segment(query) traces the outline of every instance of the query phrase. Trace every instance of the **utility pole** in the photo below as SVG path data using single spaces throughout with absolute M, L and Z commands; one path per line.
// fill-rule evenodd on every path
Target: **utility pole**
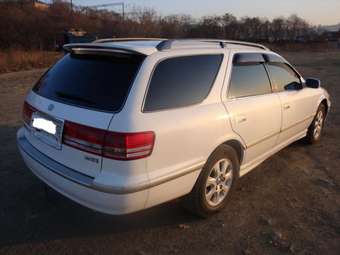
M 124 22 L 125 20 L 125 6 L 124 2 L 121 3 L 122 7 L 122 16 Z M 339 30 L 340 32 L 340 29 Z
M 72 28 L 73 24 L 73 0 L 70 0 L 70 7 L 71 11 L 70 9 L 71 13 L 70 18 L 70 24 Z

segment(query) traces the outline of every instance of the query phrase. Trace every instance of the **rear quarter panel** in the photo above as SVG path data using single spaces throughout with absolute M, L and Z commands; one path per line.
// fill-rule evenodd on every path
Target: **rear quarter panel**
M 229 139 L 235 139 L 234 135 L 231 131 L 229 117 L 225 110 L 220 98 L 227 62 L 228 56 L 223 49 L 219 50 L 202 50 L 162 52 L 148 57 L 145 61 L 136 79 L 124 108 L 120 113 L 115 115 L 110 125 L 109 129 L 113 131 L 138 132 L 141 131 L 154 131 L 156 136 L 155 143 L 152 155 L 146 159 L 146 165 L 149 181 L 165 179 L 172 176 L 187 172 L 192 167 L 197 166 L 197 171 L 191 175 L 184 176 L 150 190 L 148 206 L 155 204 L 155 201 L 163 202 L 180 196 L 190 192 L 197 179 L 200 170 L 209 156 L 217 146 Z M 180 108 L 151 112 L 143 112 L 142 109 L 144 99 L 152 72 L 156 64 L 162 59 L 175 56 L 192 55 L 195 54 L 224 54 L 224 58 L 214 84 L 207 98 L 200 104 Z M 162 196 L 158 195 L 163 192 Z

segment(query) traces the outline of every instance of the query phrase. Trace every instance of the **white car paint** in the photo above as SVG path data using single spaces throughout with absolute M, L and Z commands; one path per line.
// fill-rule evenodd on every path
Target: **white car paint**
M 151 130 L 156 134 L 154 149 L 150 157 L 129 161 L 112 160 L 78 150 L 63 144 L 60 149 L 52 147 L 37 137 L 25 126 L 18 131 L 18 143 L 25 163 L 40 179 L 64 195 L 81 204 L 95 210 L 110 214 L 125 214 L 145 209 L 188 194 L 192 189 L 209 155 L 220 145 L 229 141 L 237 141 L 242 149 L 240 176 L 247 173 L 271 155 L 298 139 L 304 137 L 320 102 L 325 99 L 330 107 L 329 97 L 323 88 L 315 89 L 305 88 L 300 91 L 288 91 L 235 99 L 227 99 L 227 93 L 232 64 L 233 54 L 245 52 L 271 53 L 271 51 L 250 45 L 225 44 L 229 47 L 216 47 L 210 43 L 200 44 L 191 41 L 179 42 L 169 50 L 160 51 L 154 46 L 161 41 L 145 42 L 122 42 L 104 43 L 110 46 L 116 46 L 120 49 L 126 48 L 141 52 L 147 56 L 139 71 L 122 110 L 115 114 L 90 110 L 53 101 L 42 97 L 31 91 L 26 98 L 27 102 L 40 111 L 61 120 L 66 120 L 92 127 L 119 132 L 137 132 Z M 155 66 L 162 60 L 174 57 L 200 54 L 223 54 L 224 57 L 214 84 L 209 94 L 201 103 L 183 108 L 151 112 L 142 112 L 146 91 Z M 53 171 L 53 161 L 58 163 L 75 172 L 85 176 L 90 183 L 83 185 Z M 46 156 L 48 164 L 34 158 L 39 152 Z M 99 163 L 83 159 L 87 156 Z M 51 103 L 55 106 L 51 112 L 48 108 Z M 26 139 L 26 150 L 21 144 Z

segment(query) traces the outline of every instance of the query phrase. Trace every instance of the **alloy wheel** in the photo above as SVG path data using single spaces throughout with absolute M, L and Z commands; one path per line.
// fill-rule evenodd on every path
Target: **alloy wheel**
M 232 162 L 228 159 L 224 158 L 216 162 L 210 171 L 209 175 L 206 182 L 205 195 L 206 200 L 209 206 L 215 207 L 222 203 L 229 191 L 231 187 L 233 179 L 233 169 Z
M 313 135 L 315 139 L 318 139 L 321 134 L 321 133 L 323 126 L 324 119 L 323 112 L 321 111 L 319 111 L 316 117 L 314 122 L 314 126 Z

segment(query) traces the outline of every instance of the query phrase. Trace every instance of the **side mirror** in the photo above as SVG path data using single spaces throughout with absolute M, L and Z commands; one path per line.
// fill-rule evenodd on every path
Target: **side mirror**
M 305 81 L 305 83 L 306 87 L 313 88 L 315 88 L 316 89 L 321 87 L 321 81 L 317 79 L 311 78 L 307 78 Z
M 301 84 L 297 82 L 294 82 L 290 83 L 285 86 L 284 85 L 284 89 L 289 91 L 296 90 L 301 90 L 303 88 L 302 84 Z

